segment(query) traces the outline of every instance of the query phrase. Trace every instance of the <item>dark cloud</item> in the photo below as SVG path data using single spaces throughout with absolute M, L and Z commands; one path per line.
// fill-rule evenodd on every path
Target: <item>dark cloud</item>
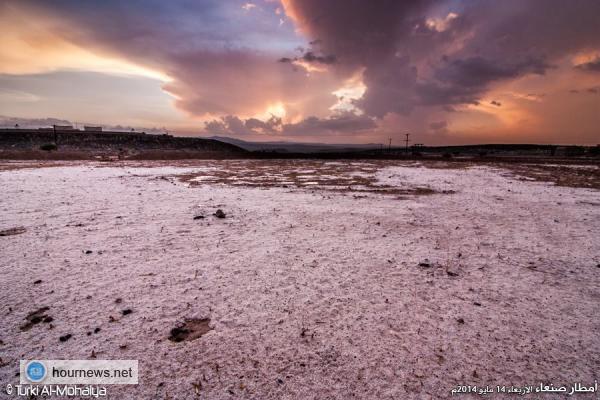
M 320 41 L 314 45 L 325 53 L 338 56 L 337 70 L 341 73 L 364 68 L 363 79 L 368 89 L 357 105 L 370 115 L 380 117 L 390 112 L 406 115 L 419 106 L 447 106 L 477 103 L 493 83 L 533 75 L 551 74 L 554 63 L 577 51 L 600 46 L 600 25 L 596 22 L 600 11 L 600 2 L 593 0 L 576 0 L 569 2 L 558 0 L 541 0 L 493 2 L 421 1 L 382 1 L 366 2 L 358 0 L 284 0 L 285 9 L 304 33 Z
M 489 103 L 492 105 L 499 107 L 502 105 L 499 101 L 493 100 Z
M 595 60 L 577 65 L 576 68 L 586 71 L 600 72 L 600 57 L 599 57 L 595 59 Z
M 278 61 L 282 63 L 292 63 L 300 60 L 304 61 L 308 63 L 315 63 L 319 64 L 330 65 L 336 63 L 337 59 L 334 55 L 322 55 L 316 54 L 312 51 L 307 51 L 300 57 L 296 57 L 292 58 L 286 57 L 280 58 Z
M 52 118 L 24 118 L 4 116 L 0 116 L 0 128 L 14 128 L 16 124 L 21 128 L 37 128 L 50 127 L 54 125 L 74 125 L 70 121 L 62 119 Z
M 551 66 L 542 59 L 529 58 L 521 61 L 502 61 L 487 59 L 479 56 L 475 56 L 443 63 L 440 67 L 437 68 L 434 75 L 437 80 L 454 85 L 479 88 L 484 87 L 491 82 L 498 80 L 512 78 L 527 74 L 534 74 L 543 75 Z
M 291 102 L 298 102 L 316 87 L 329 88 L 327 84 L 300 74 L 272 61 L 289 44 L 301 43 L 289 25 L 279 26 L 279 17 L 275 13 L 276 3 L 266 2 L 250 16 L 241 7 L 243 3 L 235 1 L 206 0 L 199 2 L 186 0 L 167 2 L 156 0 L 123 2 L 114 0 L 99 2 L 83 2 L 72 0 L 59 0 L 47 2 L 25 0 L 14 5 L 25 9 L 31 16 L 38 15 L 56 28 L 56 34 L 93 52 L 129 61 L 135 64 L 165 73 L 172 79 L 164 85 L 164 89 L 176 97 L 176 107 L 192 115 L 253 115 L 263 111 L 271 103 L 282 99 L 285 94 Z
M 324 64 L 334 64 L 336 61 L 336 57 L 333 55 L 317 55 L 313 52 L 311 51 L 307 51 L 302 57 L 303 60 L 307 62 L 314 62 Z
M 377 127 L 375 121 L 371 118 L 350 113 L 341 113 L 327 118 L 309 117 L 304 119 L 297 123 L 283 124 L 281 119 L 273 116 L 266 122 L 253 118 L 243 120 L 236 116 L 226 116 L 219 119 L 211 121 L 205 124 L 205 130 L 210 134 L 222 136 L 241 136 L 267 134 L 267 135 L 294 136 L 344 135 L 359 133 L 371 130 Z
M 352 113 L 344 113 L 325 118 L 309 117 L 297 123 L 291 124 L 284 124 L 282 133 L 285 135 L 302 135 L 313 136 L 339 134 L 353 134 L 371 130 L 377 127 L 376 123 L 372 118 L 363 115 L 359 116 Z
M 447 128 L 448 126 L 447 121 L 436 121 L 438 122 L 433 122 L 429 124 L 430 129 L 438 133 L 443 133 L 447 132 L 448 129 Z
M 205 124 L 205 129 L 209 134 L 224 136 L 237 136 L 235 137 L 259 134 L 275 134 L 279 132 L 282 122 L 281 118 L 273 116 L 268 121 L 263 121 L 255 118 L 251 118 L 244 120 L 236 116 L 229 115 L 210 121 Z

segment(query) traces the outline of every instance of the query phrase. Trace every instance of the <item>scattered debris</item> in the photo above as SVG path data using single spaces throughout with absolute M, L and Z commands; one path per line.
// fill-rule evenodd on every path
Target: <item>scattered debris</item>
M 72 336 L 71 334 L 65 334 L 67 335 L 60 336 L 59 339 L 60 342 L 65 342 L 69 340 Z
M 209 317 L 202 319 L 188 319 L 182 324 L 170 330 L 169 340 L 174 342 L 191 341 L 199 338 L 214 328 L 209 327 L 210 321 Z
M 194 388 L 194 391 L 196 395 L 199 395 L 202 388 L 202 384 L 201 382 L 195 383 L 193 382 L 192 384 Z
M 20 328 L 21 331 L 27 331 L 37 324 L 41 322 L 48 323 L 52 321 L 52 317 L 48 316 L 46 313 L 49 309 L 49 307 L 43 307 L 39 309 L 28 314 L 25 318 L 27 322 L 22 326 Z
M 15 227 L 3 230 L 0 230 L 0 236 L 8 236 L 21 234 L 26 232 L 26 228 L 21 226 L 19 227 Z
M 226 217 L 226 214 L 220 209 L 218 209 L 213 215 L 218 218 L 222 218 L 221 219 Z

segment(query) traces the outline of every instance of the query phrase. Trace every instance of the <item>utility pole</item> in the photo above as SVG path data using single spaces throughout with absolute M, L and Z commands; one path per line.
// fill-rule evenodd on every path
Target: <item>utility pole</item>
M 392 138 L 390 137 L 389 139 L 388 152 L 391 153 L 391 146 Z
M 405 138 L 406 146 L 406 151 L 408 154 L 409 146 L 409 139 L 410 133 L 406 133 L 405 136 L 406 134 L 406 140 Z
M 53 125 L 54 141 L 55 146 L 58 148 L 57 139 L 56 125 Z

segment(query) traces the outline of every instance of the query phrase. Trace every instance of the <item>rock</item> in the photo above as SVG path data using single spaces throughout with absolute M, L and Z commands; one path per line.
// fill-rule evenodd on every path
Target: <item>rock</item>
M 19 227 L 15 227 L 3 230 L 0 230 L 0 236 L 9 236 L 21 234 L 26 232 L 26 228 L 25 228 L 21 226 Z
M 446 274 L 452 277 L 457 277 L 459 274 L 455 272 L 449 270 L 445 271 L 448 273 Z
M 428 260 L 426 260 L 422 262 L 417 265 L 424 268 L 428 268 L 432 266 L 431 265 Z
M 464 324 L 465 322 L 463 318 L 458 318 L 457 321 L 459 324 Z
M 178 342 L 194 340 L 199 338 L 214 328 L 209 327 L 210 320 L 208 317 L 203 319 L 190 319 L 186 320 L 183 324 L 177 326 L 170 331 L 170 335 L 168 338 L 170 341 L 178 343 Z
M 52 322 L 52 318 L 45 313 L 49 310 L 49 307 L 43 307 L 39 309 L 28 314 L 25 318 L 27 322 L 19 328 L 22 331 L 27 331 L 31 329 L 34 325 L 38 324 L 43 321 L 45 321 L 48 317 Z
M 196 220 L 202 219 L 206 218 L 202 215 L 196 215 L 198 216 L 194 216 L 193 219 Z
M 482 304 L 478 302 L 477 302 L 472 303 L 476 306 L 481 306 Z
M 42 282 L 42 280 L 40 279 L 37 280 L 33 282 L 34 285 L 41 284 Z
M 124 316 L 131 314 L 133 311 L 130 309 L 125 309 L 121 311 L 121 314 Z
M 220 209 L 218 209 L 213 215 L 218 218 L 222 218 L 221 219 L 226 217 L 226 214 Z
M 115 298 L 115 303 L 118 304 L 122 303 L 122 298 L 117 298 L 116 300 Z
M 90 250 L 86 250 L 85 253 L 86 255 L 91 254 L 94 252 Z
M 98 327 L 96 328 L 95 328 L 93 332 L 96 333 L 98 333 L 102 330 Z
M 69 340 L 72 336 L 71 334 L 65 334 L 67 335 L 60 336 L 59 339 L 60 342 L 65 342 Z

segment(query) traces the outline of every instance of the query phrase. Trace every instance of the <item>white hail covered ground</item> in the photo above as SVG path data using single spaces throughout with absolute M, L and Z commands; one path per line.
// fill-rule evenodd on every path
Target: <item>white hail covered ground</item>
M 597 191 L 519 180 L 504 170 L 490 168 L 432 169 L 415 166 L 381 167 L 373 176 L 381 183 L 401 187 L 426 186 L 455 193 L 420 196 L 365 195 L 308 188 L 256 188 L 209 185 L 190 187 L 174 178 L 154 178 L 203 169 L 201 161 L 198 167 L 109 167 L 92 164 L 0 171 L 0 229 L 25 226 L 25 234 L 0 237 L 0 384 L 17 383 L 18 359 L 87 359 L 94 353 L 97 359 L 139 359 L 140 385 L 110 387 L 111 398 L 304 399 L 447 399 L 456 385 L 503 385 L 591 383 L 600 376 L 600 197 Z M 212 330 L 197 340 L 175 343 L 168 339 L 170 330 L 188 318 L 210 318 Z M 22 330 L 27 314 L 45 306 L 53 321 Z M 219 208 L 228 215 L 224 220 L 211 216 Z M 58 341 L 65 333 L 73 335 L 67 342 Z M 311 173 L 299 163 L 299 173 Z

